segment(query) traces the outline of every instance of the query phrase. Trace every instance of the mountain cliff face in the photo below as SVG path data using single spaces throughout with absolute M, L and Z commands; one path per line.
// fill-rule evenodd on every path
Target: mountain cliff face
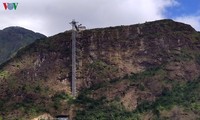
M 43 38 L 47 37 L 39 33 L 36 33 L 32 31 L 19 27 L 9 27 L 2 30 L 0 30 L 0 64 L 4 62 L 16 54 L 17 50 L 24 47 L 29 44 L 34 42 L 37 39 Z
M 71 96 L 71 86 L 71 31 L 65 32 L 43 40 L 37 41 L 19 51 L 15 57 L 1 66 L 0 77 L 0 112 L 2 117 L 6 119 L 21 118 L 27 119 L 45 113 L 50 113 L 51 115 L 68 114 L 71 118 L 79 120 L 111 119 L 145 119 L 179 119 L 183 120 L 200 118 L 200 97 L 198 84 L 200 84 L 200 55 L 199 51 L 200 47 L 200 33 L 197 32 L 189 25 L 168 20 L 157 21 L 128 26 L 122 26 L 88 30 L 78 33 L 77 46 L 77 91 L 79 95 L 74 100 Z

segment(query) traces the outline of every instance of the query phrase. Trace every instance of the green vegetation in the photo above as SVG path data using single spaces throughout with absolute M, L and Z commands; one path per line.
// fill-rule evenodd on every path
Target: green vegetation
M 15 98 L 7 96 L 8 97 L 3 100 L 0 100 L 0 112 L 4 112 L 8 114 L 9 114 L 9 111 L 14 111 L 12 110 L 19 111 L 23 116 L 23 117 L 19 119 L 25 119 L 27 116 L 33 118 L 31 117 L 35 117 L 43 113 L 47 113 L 52 112 L 52 108 L 58 112 L 62 112 L 66 107 L 67 106 L 73 103 L 74 99 L 69 95 L 63 92 L 57 93 L 51 97 L 48 97 L 49 93 L 44 95 L 45 94 L 41 93 L 43 90 L 45 88 L 35 87 L 32 92 L 29 91 L 24 97 L 24 99 L 13 102 L 11 101 Z M 16 116 L 13 116 L 13 118 L 16 118 Z M 36 92 L 33 91 L 36 90 Z M 30 86 L 29 88 L 31 89 Z M 15 96 L 18 97 L 20 96 Z M 39 92 L 40 90 L 41 92 Z M 55 114 L 54 112 L 53 114 Z
M 0 79 L 5 79 L 9 77 L 9 72 L 7 71 L 0 71 Z
M 163 64 L 162 66 L 154 67 L 148 69 L 140 73 L 134 74 L 136 73 L 133 73 L 130 75 L 123 76 L 125 77 L 122 79 L 127 79 L 133 82 L 142 82 L 140 81 L 146 78 L 150 78 L 156 75 L 157 75 L 161 78 L 159 79 L 164 79 L 164 78 L 166 75 L 166 71 L 163 70 L 164 66 Z
M 113 101 L 113 102 L 110 103 L 106 101 L 106 99 L 102 97 L 101 99 L 97 100 L 95 100 L 84 95 L 84 93 L 82 93 L 77 99 L 75 104 L 82 105 L 86 108 L 83 110 L 81 110 L 77 111 L 77 116 L 76 114 L 75 120 L 139 120 L 139 114 L 135 114 L 131 112 L 126 111 L 124 107 L 118 102 Z
M 99 78 L 103 79 L 110 78 L 111 75 L 117 71 L 117 70 L 116 68 L 112 66 L 107 64 L 104 62 L 100 60 L 96 60 L 98 61 L 94 61 L 93 63 L 89 64 L 87 68 L 89 68 L 92 72 L 91 76 L 92 78 L 96 77 L 94 78 Z
M 57 111 L 62 105 L 61 102 L 64 100 L 68 102 L 68 104 L 72 104 L 73 103 L 73 99 L 72 96 L 70 96 L 64 92 L 59 93 L 56 94 L 52 97 L 52 101 L 54 101 L 53 106 Z
M 11 100 L 15 99 L 13 97 L 9 98 L 8 97 L 6 102 L 5 99 L 3 102 L 2 109 L 0 109 L 0 111 L 5 112 L 5 110 L 6 108 L 6 111 L 17 110 L 21 111 L 24 114 L 26 114 L 30 116 L 34 116 L 40 113 L 42 113 L 48 111 L 48 108 L 46 108 L 45 101 L 47 98 L 43 96 L 41 96 L 37 94 L 29 94 L 25 96 L 26 98 L 19 101 L 15 101 L 14 104 Z
M 189 61 L 194 59 L 195 58 L 194 53 L 195 52 L 187 48 L 183 47 L 182 49 L 181 47 L 180 54 L 175 55 L 174 58 L 178 61 Z
M 35 116 L 42 113 L 47 112 L 49 109 L 48 103 L 44 102 L 47 101 L 49 99 L 48 97 L 50 90 L 46 87 L 43 86 L 39 84 L 30 84 L 25 81 L 23 82 L 25 83 L 19 83 L 20 81 L 13 77 L 9 77 L 9 78 L 6 85 L 2 85 L 5 87 L 6 87 L 10 88 L 5 92 L 5 96 L 0 100 L 0 112 L 4 112 L 5 114 L 4 118 L 10 111 L 16 110 L 14 111 L 20 111 L 24 118 L 28 116 Z M 15 118 L 15 116 L 12 117 Z
M 200 35 L 198 31 L 197 33 L 195 33 L 191 34 L 191 36 L 192 42 L 196 43 L 197 41 L 198 43 L 200 39 Z
M 161 117 L 160 116 L 160 112 L 164 110 L 166 110 L 168 111 L 174 107 L 172 106 L 179 106 L 189 111 L 199 112 L 200 104 L 199 105 L 200 93 L 199 94 L 200 90 L 199 86 L 200 84 L 200 79 L 197 80 L 183 84 L 178 84 L 174 86 L 172 90 L 163 89 L 162 95 L 155 100 L 157 101 L 153 102 L 144 101 L 137 107 L 136 111 L 140 112 L 138 113 L 143 113 L 148 111 L 153 111 L 157 118 Z
M 190 53 L 182 52 L 180 54 L 176 54 L 174 57 L 176 61 L 189 61 L 193 59 L 193 58 Z
M 191 111 L 199 112 L 200 110 L 200 105 L 198 100 L 200 99 L 199 88 L 200 83 L 196 81 L 194 82 L 188 83 L 181 85 L 176 85 L 171 91 L 166 89 L 163 90 L 162 95 L 158 98 L 157 98 L 155 102 L 144 101 L 139 104 L 135 111 L 130 112 L 126 111 L 120 103 L 116 104 L 109 103 L 104 100 L 105 99 L 96 100 L 83 96 L 84 95 L 79 96 L 77 100 L 79 104 L 85 105 L 86 108 L 82 111 L 81 110 L 77 112 L 76 120 L 107 120 L 105 119 L 114 120 L 121 120 L 119 119 L 128 120 L 137 120 L 141 119 L 141 115 L 146 112 L 151 112 L 152 110 L 154 115 L 156 119 L 161 119 L 160 112 L 164 110 L 170 111 L 174 106 L 180 106 Z
M 89 97 L 90 92 L 87 92 L 87 90 L 83 91 L 76 100 L 76 104 L 83 106 L 84 106 L 84 109 L 77 112 L 76 120 L 107 120 L 105 119 L 114 120 L 121 120 L 119 119 L 128 120 L 140 120 L 145 113 L 153 113 L 153 119 L 164 119 L 164 118 L 161 114 L 162 111 L 171 111 L 174 106 L 178 106 L 188 111 L 191 111 L 196 113 L 200 113 L 200 87 L 199 89 L 200 83 L 200 78 L 197 79 L 192 81 L 190 81 L 181 83 L 179 82 L 174 82 L 173 84 L 169 83 L 172 85 L 172 89 L 164 88 L 163 88 L 161 93 L 160 96 L 157 96 L 156 100 L 151 102 L 146 100 L 137 102 L 139 103 L 137 107 L 134 111 L 128 111 L 123 107 L 119 101 L 120 98 L 117 98 L 113 101 L 107 101 L 105 97 L 100 98 L 102 99 L 95 100 Z M 123 79 L 126 80 L 128 79 L 135 83 L 139 82 L 142 84 L 138 86 L 138 87 L 141 91 L 145 91 L 146 87 L 144 83 L 143 85 L 141 80 L 143 79 L 150 78 L 158 74 L 160 78 L 164 78 L 165 75 L 166 77 L 166 73 L 163 69 L 163 65 L 162 67 L 151 68 L 141 73 L 135 74 L 129 75 L 131 76 L 126 75 Z M 90 88 L 89 90 L 91 91 L 91 89 L 96 90 L 106 86 L 103 84 L 95 87 Z

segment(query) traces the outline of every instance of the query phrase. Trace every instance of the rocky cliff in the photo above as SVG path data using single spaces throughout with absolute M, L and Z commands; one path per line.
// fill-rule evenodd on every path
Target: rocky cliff
M 53 115 L 62 114 L 67 114 L 77 120 L 113 119 L 182 119 L 196 119 L 200 117 L 199 112 L 200 105 L 199 102 L 200 96 L 198 92 L 200 89 L 198 88 L 200 71 L 199 67 L 200 63 L 200 34 L 189 25 L 168 20 L 159 20 L 161 21 L 149 22 L 142 24 L 87 30 L 78 33 L 77 46 L 77 89 L 79 94 L 76 99 L 72 99 L 71 94 L 71 40 L 71 31 L 65 32 L 43 40 L 37 41 L 19 51 L 15 57 L 1 66 L 0 77 L 0 114 L 5 118 L 29 118 L 44 113 L 49 113 Z

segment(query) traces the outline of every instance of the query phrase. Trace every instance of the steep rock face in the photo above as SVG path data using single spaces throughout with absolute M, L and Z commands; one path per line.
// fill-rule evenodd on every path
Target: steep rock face
M 173 81 L 180 82 L 188 82 L 198 78 L 200 73 L 199 66 L 199 57 L 200 35 L 190 26 L 182 23 L 178 23 L 171 20 L 160 20 L 162 21 L 151 22 L 128 26 L 123 26 L 88 30 L 78 33 L 77 46 L 77 86 L 78 92 L 82 92 L 83 89 L 94 87 L 98 85 L 104 85 L 91 90 L 90 98 L 99 99 L 105 96 L 108 101 L 119 100 L 125 108 L 130 111 L 136 109 L 144 100 L 152 102 L 156 100 L 156 98 L 162 95 L 163 89 L 171 90 L 173 85 L 164 83 Z M 64 91 L 70 94 L 71 87 L 70 83 L 71 79 L 71 31 L 62 33 L 46 39 L 38 41 L 19 51 L 16 57 L 1 66 L 0 79 L 0 98 L 2 98 L 1 103 L 7 103 L 5 104 L 0 104 L 2 113 L 5 116 L 11 117 L 12 116 L 17 117 L 26 115 L 22 109 L 23 108 L 28 110 L 29 101 L 33 102 L 33 106 L 38 106 L 38 103 L 41 103 L 39 107 L 53 115 L 70 112 L 70 107 L 68 103 L 60 103 L 63 107 L 58 107 L 55 99 L 60 95 L 56 94 Z M 28 98 L 28 105 L 22 105 L 22 107 L 12 107 L 27 102 Z M 132 78 L 134 82 L 127 80 Z M 9 113 L 2 109 L 8 109 Z M 63 106 L 69 106 L 67 109 Z M 20 111 L 17 115 L 16 111 Z
M 196 49 L 196 48 L 192 43 L 191 37 L 196 31 L 188 25 L 183 24 L 174 22 L 170 20 L 164 20 L 153 23 L 146 23 L 141 25 L 125 26 L 103 29 L 97 29 L 83 32 L 80 36 L 79 44 L 81 53 L 80 57 L 79 62 L 82 67 L 80 67 L 81 71 L 80 75 L 83 80 L 78 80 L 80 86 L 86 87 L 96 83 L 105 81 L 107 78 L 111 79 L 122 76 L 126 74 L 137 73 L 144 71 L 148 68 L 155 67 L 170 61 L 175 58 L 172 56 L 180 55 L 184 51 Z M 98 67 L 100 66 L 105 66 L 102 68 Z M 103 74 L 105 70 L 107 74 Z
M 2 30 L 0 30 L 0 64 L 4 62 L 10 58 L 10 57 L 14 56 L 19 49 L 24 47 L 29 44 L 34 42 L 36 40 L 42 38 L 43 38 L 47 37 L 39 33 L 36 33 L 32 31 L 19 27 L 9 27 Z

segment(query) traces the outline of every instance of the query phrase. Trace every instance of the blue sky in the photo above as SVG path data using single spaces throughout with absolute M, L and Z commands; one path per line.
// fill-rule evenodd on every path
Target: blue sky
M 178 4 L 172 7 L 168 7 L 167 10 L 167 17 L 171 18 L 175 18 L 181 16 L 199 15 L 200 13 L 200 0 L 177 0 Z
M 174 19 L 174 20 L 182 22 L 189 24 L 193 27 L 198 31 L 200 31 L 200 0 L 176 0 L 177 3 L 174 5 L 167 7 L 165 13 L 164 13 L 166 18 Z
M 17 9 L 9 11 L 4 9 L 3 2 L 13 2 L 13 0 L 3 0 L 0 6 L 0 29 L 11 26 L 19 26 L 24 27 L 31 30 L 42 33 L 49 36 L 71 29 L 71 27 L 69 23 L 72 19 L 76 19 L 80 23 L 84 25 L 89 29 L 94 28 L 98 28 L 114 26 L 123 25 L 129 25 L 141 23 L 163 19 L 171 19 L 188 24 L 189 24 L 197 30 L 200 31 L 200 0 L 41 0 L 15 0 L 18 4 Z

